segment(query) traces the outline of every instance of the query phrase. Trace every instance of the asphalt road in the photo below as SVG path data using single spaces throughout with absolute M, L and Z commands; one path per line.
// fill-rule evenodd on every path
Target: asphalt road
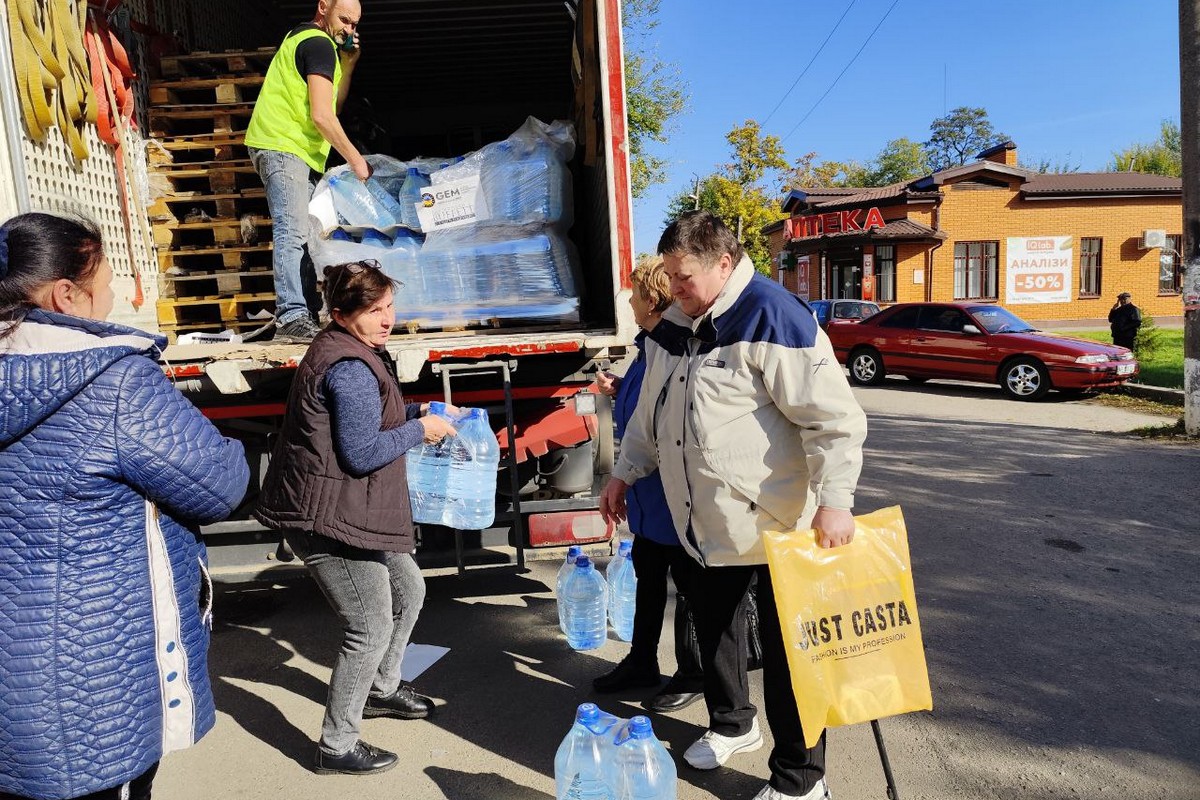
M 858 510 L 901 504 L 906 515 L 936 710 L 883 721 L 901 798 L 1200 798 L 1200 542 L 1200 447 L 1149 441 L 1097 431 L 1128 430 L 1147 420 L 1085 401 L 1017 404 L 986 387 L 892 385 L 859 393 L 872 419 Z M 197 748 L 167 758 L 156 785 L 156 796 L 178 800 L 230 798 L 453 798 L 457 800 L 543 800 L 553 796 L 553 755 L 578 703 L 591 699 L 590 680 L 623 656 L 628 646 L 614 640 L 591 653 L 573 653 L 558 633 L 552 592 L 557 562 L 534 561 L 525 575 L 508 566 L 473 567 L 465 578 L 427 571 L 429 594 L 414 640 L 452 648 L 417 684 L 440 701 L 437 714 L 427 721 L 367 720 L 365 740 L 402 753 L 402 764 L 391 772 L 367 778 L 319 777 L 308 771 L 338 632 L 322 596 L 308 580 L 221 589 L 211 655 L 219 725 Z M 837 800 L 886 797 L 877 755 L 867 725 L 830 731 L 829 782 Z M 751 798 L 767 776 L 765 747 L 708 774 L 680 766 L 679 799 Z M 653 718 L 656 732 L 679 755 L 704 730 L 706 714 L 701 703 L 674 716 Z M 638 696 L 600 698 L 601 707 L 626 717 L 638 712 Z M 669 627 L 661 649 L 664 671 L 672 668 Z M 761 699 L 761 678 L 752 673 L 752 690 Z

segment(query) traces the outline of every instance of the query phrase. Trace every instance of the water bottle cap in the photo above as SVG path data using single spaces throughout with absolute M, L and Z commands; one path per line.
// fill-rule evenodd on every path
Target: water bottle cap
M 431 401 L 429 407 L 429 413 L 432 415 L 447 417 L 446 405 L 443 401 Z
M 567 554 L 568 558 L 576 558 L 582 554 L 582 546 L 570 546 Z
M 407 167 L 407 176 L 419 176 L 420 172 L 419 168 L 415 167 Z
M 582 723 L 594 722 L 600 716 L 600 711 L 597 705 L 593 703 L 585 703 L 578 706 L 577 710 L 576 721 Z
M 628 556 L 631 552 L 633 544 L 632 540 L 623 540 L 619 542 L 618 550 L 618 554 L 622 556 Z
M 591 559 L 585 555 L 579 555 L 575 562 L 576 569 L 586 569 L 591 567 L 592 565 Z
M 632 718 L 629 724 L 628 730 L 629 738 L 636 739 L 645 739 L 654 737 L 651 722 L 648 717 L 639 715 Z

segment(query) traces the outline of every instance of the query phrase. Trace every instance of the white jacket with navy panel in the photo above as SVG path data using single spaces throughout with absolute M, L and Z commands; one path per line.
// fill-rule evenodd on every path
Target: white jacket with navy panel
M 659 468 L 677 535 L 693 557 L 707 566 L 766 564 L 761 534 L 770 530 L 789 530 L 808 525 L 818 505 L 851 510 L 861 466 L 867 422 L 827 339 L 806 304 L 779 285 L 757 273 L 748 258 L 741 259 L 709 312 L 694 320 L 672 305 L 651 333 L 646 346 L 647 369 L 635 415 L 627 427 L 613 476 L 629 484 Z

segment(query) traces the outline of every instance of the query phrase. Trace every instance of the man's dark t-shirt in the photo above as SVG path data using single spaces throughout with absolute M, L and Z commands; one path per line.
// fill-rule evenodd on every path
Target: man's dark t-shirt
M 322 37 L 314 37 L 298 44 L 295 54 L 295 65 L 300 75 L 305 78 L 312 74 L 322 75 L 333 82 L 337 56 L 335 47 L 329 39 Z M 296 27 L 288 34 L 288 38 L 306 31 L 320 29 L 315 23 L 306 23 Z

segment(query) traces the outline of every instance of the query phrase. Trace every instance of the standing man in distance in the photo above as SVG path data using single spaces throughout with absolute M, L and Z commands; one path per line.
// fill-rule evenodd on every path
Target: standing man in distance
M 1132 303 L 1131 294 L 1127 292 L 1123 292 L 1118 295 L 1118 299 L 1110 311 L 1108 317 L 1113 341 L 1115 345 L 1133 350 L 1136 337 L 1142 323 L 1142 316 L 1139 308 Z
M 310 263 L 305 271 L 305 243 L 309 234 L 308 205 L 317 177 L 324 172 L 331 146 L 344 157 L 352 173 L 365 182 L 372 170 L 346 135 L 337 116 L 349 92 L 351 77 L 361 54 L 357 29 L 362 15 L 359 0 L 320 0 L 314 19 L 291 30 L 274 56 L 255 106 L 246 136 L 250 157 L 265 186 L 273 228 L 274 247 L 273 262 L 276 291 L 276 341 L 308 343 L 320 332 L 307 298 L 316 299 L 316 274 Z
M 702 567 L 695 591 L 697 628 L 710 720 L 709 730 L 683 754 L 686 761 L 696 769 L 716 769 L 734 754 L 759 749 L 763 743 L 744 668 L 746 626 L 733 624 L 743 615 L 748 585 L 757 574 L 766 714 L 775 742 L 768 764 L 772 776 L 754 800 L 825 800 L 825 737 L 807 749 L 794 697 L 762 536 L 765 531 L 815 528 L 823 548 L 850 543 L 855 530 L 851 510 L 861 466 L 866 420 L 828 341 L 808 307 L 781 286 L 758 274 L 731 231 L 710 212 L 694 211 L 683 215 L 666 228 L 659 245 L 675 301 L 648 337 L 646 375 L 635 415 L 627 428 L 618 462 L 599 504 L 609 522 L 626 518 L 626 487 L 658 467 L 677 537 Z

